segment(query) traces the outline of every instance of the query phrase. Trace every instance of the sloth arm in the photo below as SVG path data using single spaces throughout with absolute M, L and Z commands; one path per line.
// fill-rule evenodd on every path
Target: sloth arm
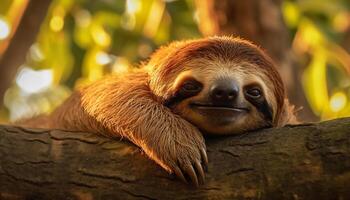
M 197 128 L 179 116 L 171 112 L 171 110 L 158 102 L 148 86 L 148 74 L 141 72 L 126 75 L 125 77 L 107 77 L 95 83 L 76 91 L 58 108 L 49 116 L 48 121 L 49 128 L 55 128 L 93 132 L 106 135 L 126 138 L 143 149 L 146 154 L 169 172 L 173 172 L 184 181 L 186 181 L 183 174 L 186 173 L 197 186 L 199 180 L 204 182 L 204 173 L 201 163 L 207 164 L 206 148 L 202 135 Z

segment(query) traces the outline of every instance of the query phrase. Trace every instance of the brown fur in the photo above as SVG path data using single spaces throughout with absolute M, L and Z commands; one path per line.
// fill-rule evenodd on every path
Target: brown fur
M 181 171 L 186 172 L 193 179 L 193 167 L 200 173 L 198 163 L 203 163 L 206 159 L 204 138 L 198 128 L 187 120 L 185 104 L 181 104 L 174 108 L 169 108 L 163 105 L 165 101 L 173 95 L 178 86 L 177 82 L 181 82 L 180 73 L 190 70 L 193 76 L 200 74 L 204 77 L 217 73 L 205 65 L 209 62 L 236 66 L 235 70 L 240 72 L 240 76 L 244 76 L 246 80 L 252 74 L 262 82 L 267 91 L 267 95 L 273 107 L 273 126 L 282 126 L 287 123 L 295 123 L 295 118 L 293 112 L 293 107 L 289 105 L 281 78 L 271 60 L 264 52 L 254 45 L 242 39 L 227 37 L 213 37 L 210 38 L 172 43 L 158 50 L 142 68 L 119 77 L 110 76 L 76 91 L 58 108 L 52 114 L 20 122 L 25 126 L 86 131 L 117 137 L 124 137 L 141 147 L 150 158 L 154 160 L 169 172 L 174 172 L 181 177 Z M 244 122 L 259 128 L 258 124 L 263 122 L 257 114 Z M 243 64 L 248 67 L 243 68 Z

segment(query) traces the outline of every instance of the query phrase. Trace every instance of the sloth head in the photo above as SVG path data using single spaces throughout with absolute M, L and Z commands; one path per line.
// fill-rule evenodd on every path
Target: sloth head
M 203 39 L 171 43 L 171 44 L 158 50 L 151 58 L 146 67 L 150 74 L 150 86 L 155 95 L 163 101 L 165 105 L 206 133 L 217 134 L 234 134 L 255 129 L 280 125 L 284 121 L 283 117 L 285 108 L 285 93 L 282 80 L 270 58 L 256 46 L 249 42 L 241 39 L 229 37 L 213 37 Z

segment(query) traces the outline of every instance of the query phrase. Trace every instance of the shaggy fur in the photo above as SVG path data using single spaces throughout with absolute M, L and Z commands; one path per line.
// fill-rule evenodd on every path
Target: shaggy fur
M 182 180 L 186 181 L 184 174 L 189 176 L 194 183 L 202 182 L 204 178 L 202 164 L 207 163 L 206 149 L 203 137 L 201 132 L 210 132 L 214 134 L 234 134 L 271 125 L 275 127 L 296 122 L 293 111 L 293 106 L 289 105 L 281 78 L 270 58 L 256 46 L 245 40 L 229 37 L 213 37 L 209 38 L 171 43 L 172 44 L 161 48 L 152 55 L 148 63 L 139 69 L 122 76 L 109 76 L 76 91 L 59 107 L 50 116 L 43 116 L 20 122 L 23 126 L 85 131 L 98 133 L 115 137 L 122 137 L 126 138 L 143 149 L 148 156 L 169 172 L 176 173 Z M 273 115 L 272 121 L 269 125 L 259 112 L 253 108 L 249 115 L 224 128 L 210 126 L 202 116 L 195 113 L 188 106 L 191 101 L 206 98 L 210 84 L 218 77 L 234 77 L 241 85 L 255 83 L 261 86 L 266 99 L 272 109 Z M 205 84 L 202 92 L 175 105 L 169 107 L 165 106 L 166 101 L 172 98 L 183 82 L 190 77 L 195 78 Z

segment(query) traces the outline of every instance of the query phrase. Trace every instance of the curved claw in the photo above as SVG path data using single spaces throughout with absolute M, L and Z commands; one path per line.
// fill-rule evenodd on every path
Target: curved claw
M 204 165 L 207 170 L 208 167 L 208 159 L 206 151 L 204 148 L 201 148 L 200 150 L 202 158 L 203 158 Z
M 199 174 L 199 177 L 200 183 L 204 183 L 205 179 L 205 176 L 202 166 L 198 160 L 194 163 L 196 169 Z
M 179 167 L 175 166 L 173 170 L 177 177 L 181 179 L 183 182 L 188 183 Z
M 184 169 L 185 171 L 189 176 L 191 180 L 195 185 L 197 187 L 199 186 L 198 179 L 194 169 L 192 165 L 187 165 Z

